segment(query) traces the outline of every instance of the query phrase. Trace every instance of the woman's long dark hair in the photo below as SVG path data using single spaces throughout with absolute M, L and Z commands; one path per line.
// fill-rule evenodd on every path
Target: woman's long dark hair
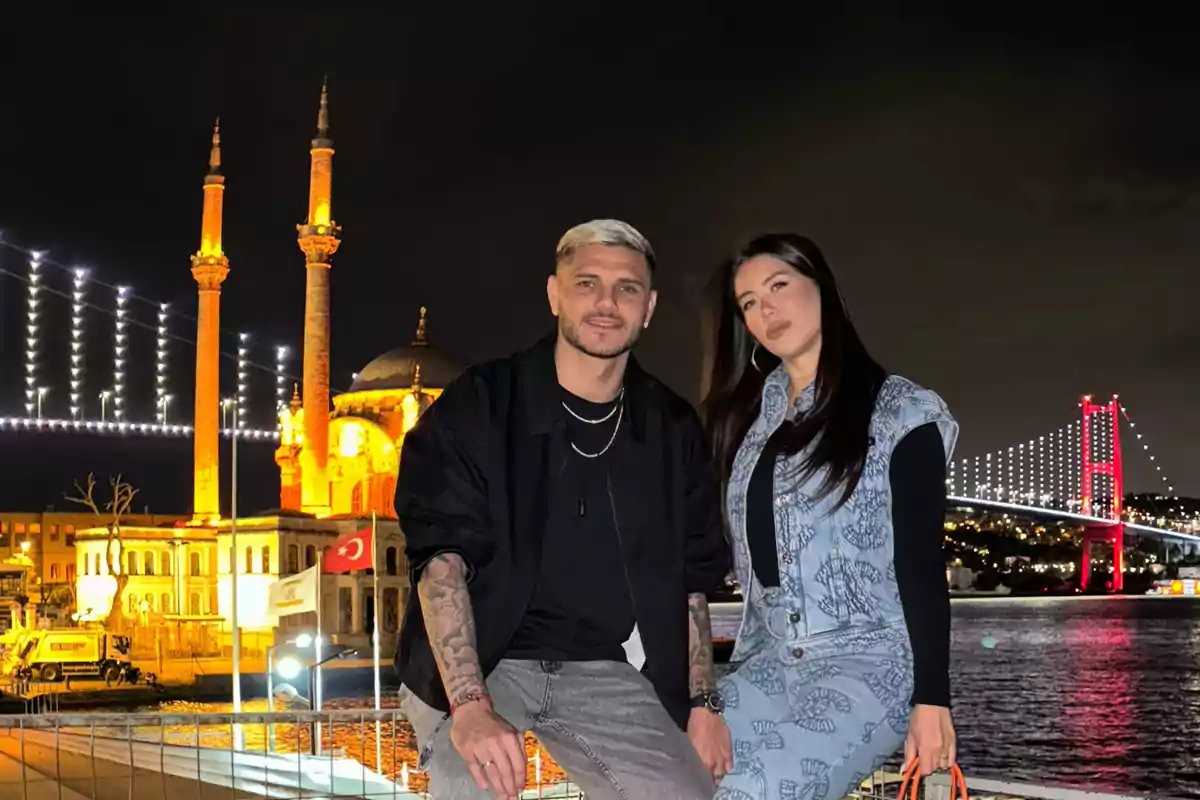
M 765 379 L 781 361 L 761 346 L 754 352 L 754 343 L 734 294 L 734 278 L 742 263 L 761 255 L 777 258 L 817 284 L 820 294 L 821 322 L 821 349 L 815 381 L 815 399 L 812 409 L 791 426 L 784 445 L 784 453 L 796 454 L 815 442 L 813 450 L 801 468 L 804 479 L 824 470 L 825 476 L 818 494 L 823 497 L 840 488 L 839 506 L 846 502 L 861 478 L 869 446 L 869 426 L 877 396 L 886 377 L 886 372 L 868 353 L 851 322 L 832 273 L 817 246 L 808 238 L 793 234 L 767 234 L 754 239 L 723 265 L 709 286 L 711 297 L 710 313 L 715 312 L 715 345 L 711 352 L 711 377 L 702 407 L 706 431 L 723 481 L 728 479 L 737 450 L 759 412 Z

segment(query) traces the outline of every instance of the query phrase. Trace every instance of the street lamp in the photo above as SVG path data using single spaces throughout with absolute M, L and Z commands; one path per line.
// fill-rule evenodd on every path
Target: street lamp
M 232 645 L 232 693 L 233 711 L 235 715 L 240 714 L 242 710 L 240 662 L 241 636 L 239 621 L 238 588 L 239 579 L 238 562 L 239 553 L 238 544 L 238 438 L 237 433 L 239 409 L 235 401 L 233 407 L 234 423 L 231 454 L 231 503 L 230 526 L 230 569 L 233 640 Z M 240 748 L 244 746 L 240 726 L 236 726 L 235 733 L 236 746 Z
M 99 397 L 101 404 L 101 412 L 100 421 L 104 422 L 106 418 L 106 405 L 109 398 L 112 394 L 110 390 L 105 390 L 100 392 Z
M 227 419 L 227 412 L 234 402 L 232 398 L 225 398 L 220 401 L 220 406 L 222 414 L 222 422 L 221 426 L 223 429 L 228 430 Z
M 266 649 L 267 671 L 266 679 L 267 685 L 268 713 L 273 713 L 276 696 L 288 702 L 299 700 L 310 708 L 314 708 L 317 689 L 316 685 L 318 668 L 331 660 L 349 658 L 357 655 L 357 650 L 339 645 L 330 645 L 320 642 L 310 633 L 301 633 L 294 639 L 279 645 L 288 651 L 276 660 L 275 656 L 276 646 L 270 646 Z M 275 687 L 273 681 L 274 673 L 286 681 L 294 680 L 307 670 L 308 697 L 303 699 L 290 683 L 282 683 Z M 312 727 L 313 753 L 319 755 L 321 738 L 319 723 L 313 722 Z M 315 645 L 324 644 L 330 648 L 329 654 L 317 659 Z M 312 663 L 295 651 L 302 651 L 314 648 Z M 273 724 L 268 731 L 268 751 L 272 751 L 273 736 Z

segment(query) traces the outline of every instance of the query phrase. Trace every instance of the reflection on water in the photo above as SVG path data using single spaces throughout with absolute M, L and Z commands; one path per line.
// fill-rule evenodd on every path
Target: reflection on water
M 416 770 L 418 754 L 412 728 L 402 720 L 394 726 L 389 720 L 381 723 L 379 752 L 383 775 L 414 791 L 426 791 L 428 776 Z M 377 762 L 376 735 L 374 721 L 338 721 L 334 726 L 322 726 L 321 740 L 324 753 L 331 749 L 374 770 Z M 232 747 L 229 726 L 167 726 L 161 735 L 167 744 L 195 746 L 198 740 L 201 746 L 224 749 Z M 563 773 L 531 736 L 526 736 L 528 764 L 527 775 L 528 786 L 535 787 L 539 778 L 545 785 L 565 781 Z M 274 751 L 282 753 L 312 753 L 312 726 L 304 723 L 274 725 Z M 226 703 L 167 702 L 147 711 L 171 714 L 232 713 L 232 704 Z M 266 725 L 247 725 L 242 727 L 246 750 L 265 750 L 268 734 Z M 362 700 L 332 700 L 324 703 L 325 710 L 355 710 L 363 708 Z M 135 730 L 135 738 L 156 743 L 160 741 L 160 728 L 146 727 Z M 268 711 L 266 699 L 243 701 L 243 711 L 247 713 L 264 713 Z M 394 695 L 383 697 L 383 709 L 399 708 Z M 126 731 L 111 731 L 112 736 L 125 737 Z M 97 729 L 97 735 L 104 735 L 104 731 Z
M 1110 790 L 1200 799 L 1200 601 L 1182 598 L 1099 598 L 990 599 L 955 602 L 952 659 L 955 722 L 959 735 L 960 762 L 967 773 L 1019 781 L 1084 786 Z M 997 641 L 993 650 L 980 643 L 989 635 Z
M 967 774 L 1023 782 L 1077 786 L 1200 800 L 1200 598 L 1100 598 L 966 599 L 953 604 L 952 677 L 961 766 Z M 401 722 L 395 732 L 385 723 L 382 745 L 383 773 L 396 779 L 406 763 L 412 790 L 425 789 L 425 776 L 415 771 L 417 755 L 411 729 Z M 332 734 L 334 746 L 373 769 L 375 764 L 374 725 L 338 725 Z M 306 726 L 277 726 L 277 749 L 285 752 L 308 751 L 311 737 Z M 230 712 L 229 704 L 167 703 L 155 710 L 175 713 Z M 201 741 L 208 746 L 229 747 L 228 729 L 201 730 Z M 542 750 L 542 780 L 549 784 L 563 779 L 563 775 Z M 187 745 L 196 742 L 195 728 L 170 729 L 167 740 Z M 527 736 L 529 786 L 536 786 L 535 739 Z M 263 729 L 246 728 L 248 748 L 263 749 Z M 332 701 L 326 707 L 341 709 L 362 707 L 359 701 Z M 265 712 L 265 701 L 247 701 L 245 711 Z M 396 708 L 394 696 L 385 698 L 385 707 Z M 157 741 L 157 728 L 148 733 Z

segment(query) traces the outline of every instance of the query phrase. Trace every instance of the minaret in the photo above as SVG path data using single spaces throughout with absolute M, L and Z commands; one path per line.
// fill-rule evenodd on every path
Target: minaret
M 302 379 L 302 397 L 304 413 L 304 438 L 300 461 L 301 477 L 301 507 L 303 511 L 326 517 L 330 512 L 330 485 L 327 473 L 330 381 L 329 376 L 330 341 L 330 259 L 340 244 L 340 227 L 332 220 L 331 197 L 333 142 L 329 135 L 327 80 L 322 88 L 316 138 L 311 142 L 310 190 L 307 222 L 297 226 L 299 247 L 306 256 L 306 289 Z
M 194 480 L 193 525 L 215 525 L 220 519 L 219 446 L 219 318 L 220 286 L 229 273 L 229 262 L 222 249 L 222 229 L 224 178 L 220 173 L 219 117 L 213 132 L 208 174 L 204 182 L 204 199 L 200 248 L 191 258 L 191 271 L 198 285 L 199 298 L 197 320 L 194 426 Z

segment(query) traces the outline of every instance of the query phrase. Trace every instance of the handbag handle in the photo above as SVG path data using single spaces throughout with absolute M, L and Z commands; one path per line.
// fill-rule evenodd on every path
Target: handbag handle
M 899 791 L 898 800 L 919 800 L 919 793 L 921 782 L 919 775 L 919 759 L 914 759 L 904 772 Z M 950 800 L 969 800 L 965 779 L 958 765 L 954 763 L 949 770 L 950 778 Z

